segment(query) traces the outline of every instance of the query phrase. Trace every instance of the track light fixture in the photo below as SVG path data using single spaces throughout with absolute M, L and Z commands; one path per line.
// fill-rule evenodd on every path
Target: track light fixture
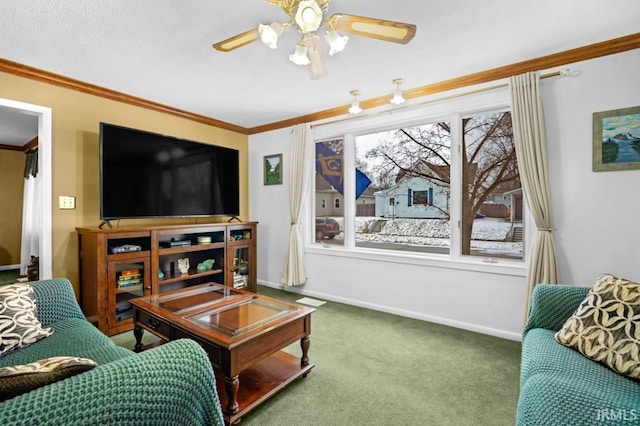
M 357 97 L 360 93 L 358 90 L 353 90 L 349 92 L 353 97 L 352 101 L 351 106 L 348 111 L 352 114 L 357 114 L 363 111 L 359 104 Z
M 401 104 L 405 102 L 405 97 L 404 99 L 403 94 L 400 88 L 400 85 L 404 83 L 404 79 L 400 78 L 397 78 L 392 81 L 396 86 L 396 88 L 393 93 L 393 97 L 391 98 L 390 103 L 397 105 Z

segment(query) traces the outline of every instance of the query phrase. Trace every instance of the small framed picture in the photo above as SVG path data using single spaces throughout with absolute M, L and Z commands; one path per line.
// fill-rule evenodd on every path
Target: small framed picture
M 610 171 L 640 169 L 640 106 L 593 113 L 593 171 Z
M 282 154 L 275 154 L 271 155 L 264 156 L 263 166 L 264 168 L 264 185 L 269 185 L 282 184 Z

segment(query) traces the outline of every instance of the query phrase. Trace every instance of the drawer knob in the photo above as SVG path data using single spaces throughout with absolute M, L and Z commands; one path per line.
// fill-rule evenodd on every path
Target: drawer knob
M 159 327 L 160 323 L 159 321 L 152 318 L 149 318 L 147 321 L 147 325 L 152 329 L 156 330 Z

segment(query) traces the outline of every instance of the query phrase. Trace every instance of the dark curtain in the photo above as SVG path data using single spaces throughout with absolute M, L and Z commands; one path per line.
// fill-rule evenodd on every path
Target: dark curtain
M 38 147 L 32 148 L 26 151 L 25 150 L 26 158 L 25 164 L 24 175 L 25 179 L 27 179 L 31 176 L 36 177 L 38 172 Z

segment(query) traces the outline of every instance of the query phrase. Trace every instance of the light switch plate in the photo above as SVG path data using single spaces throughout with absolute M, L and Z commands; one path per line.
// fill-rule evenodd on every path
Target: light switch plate
M 59 209 L 75 209 L 75 196 L 59 196 Z

